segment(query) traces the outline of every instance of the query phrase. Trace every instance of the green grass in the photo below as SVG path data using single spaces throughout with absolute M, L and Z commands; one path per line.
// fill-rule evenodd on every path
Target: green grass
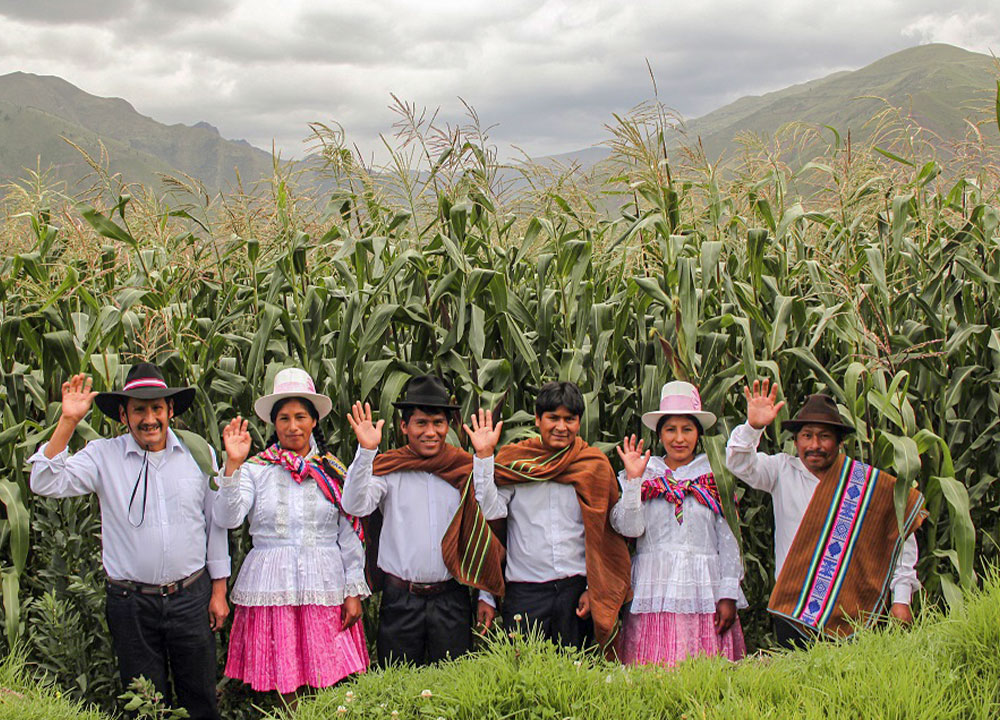
M 859 634 L 852 643 L 824 643 L 805 651 L 757 656 L 735 665 L 719 660 L 699 659 L 685 663 L 673 671 L 657 668 L 624 669 L 579 653 L 565 653 L 538 639 L 498 636 L 479 654 L 431 668 L 375 671 L 303 702 L 291 717 L 297 720 L 328 718 L 446 718 L 451 719 L 676 718 L 733 720 L 767 718 L 890 718 L 903 720 L 1000 717 L 1000 582 L 994 573 L 983 589 L 969 596 L 965 606 L 944 615 L 929 611 L 910 631 L 894 627 Z
M 22 657 L 17 652 L 8 654 L 0 663 L 0 720 L 64 720 L 102 720 L 108 716 L 81 703 L 72 701 L 63 696 L 59 690 L 50 684 L 39 683 L 25 667 Z

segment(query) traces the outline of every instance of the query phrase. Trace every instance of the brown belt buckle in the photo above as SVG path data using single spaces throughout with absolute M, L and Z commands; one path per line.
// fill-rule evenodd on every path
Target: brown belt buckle
M 407 589 L 411 594 L 422 596 L 434 595 L 440 592 L 439 583 L 425 583 L 409 582 Z

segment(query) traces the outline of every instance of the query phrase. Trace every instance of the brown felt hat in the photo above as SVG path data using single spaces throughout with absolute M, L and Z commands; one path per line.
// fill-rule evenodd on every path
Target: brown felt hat
M 807 424 L 819 424 L 834 427 L 846 433 L 854 433 L 854 428 L 850 425 L 846 424 L 841 417 L 833 398 L 824 394 L 814 394 L 809 396 L 794 418 L 782 423 L 782 429 L 788 430 L 794 433 Z

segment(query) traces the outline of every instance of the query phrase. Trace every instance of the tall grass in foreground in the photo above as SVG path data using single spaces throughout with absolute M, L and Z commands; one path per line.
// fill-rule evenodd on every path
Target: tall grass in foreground
M 270 182 L 212 199 L 185 182 L 163 197 L 100 172 L 96 189 L 71 199 L 37 175 L 9 188 L 0 215 L 0 532 L 4 642 L 25 641 L 29 659 L 77 695 L 112 706 L 116 682 L 103 617 L 96 501 L 36 499 L 28 493 L 25 460 L 51 432 L 59 414 L 59 384 L 71 372 L 91 372 L 99 391 L 120 385 L 128 364 L 145 358 L 163 365 L 169 382 L 195 385 L 199 400 L 179 422 L 221 449 L 220 426 L 237 412 L 248 418 L 258 448 L 267 432 L 251 405 L 281 366 L 305 367 L 338 408 L 324 427 L 336 451 L 349 462 L 355 445 L 342 415 L 355 398 L 369 399 L 387 419 L 408 374 L 433 370 L 453 382 L 465 416 L 482 403 L 505 418 L 504 443 L 533 432 L 530 410 L 537 387 L 550 378 L 576 381 L 586 394 L 582 436 L 605 450 L 640 428 L 640 413 L 656 404 L 661 383 L 683 377 L 700 384 L 706 406 L 723 419 L 705 443 L 724 486 L 732 483 L 719 461 L 726 434 L 744 415 L 740 384 L 764 374 L 776 380 L 793 407 L 809 392 L 830 391 L 856 430 L 847 450 L 922 488 L 931 514 L 920 532 L 920 575 L 930 600 L 956 602 L 1000 549 L 1000 286 L 997 146 L 976 139 L 940 156 L 905 117 L 863 148 L 821 128 L 793 131 L 811 142 L 790 153 L 788 135 L 750 141 L 722 168 L 693 142 L 685 152 L 665 152 L 674 120 L 654 104 L 608 127 L 611 158 L 589 174 L 545 166 L 502 167 L 474 115 L 465 128 L 443 128 L 404 105 L 389 168 L 370 168 L 349 152 L 341 132 L 316 126 L 316 143 L 327 162 L 325 191 L 312 186 L 317 176 L 279 166 Z M 750 609 L 742 617 L 751 646 L 769 646 L 766 600 L 773 581 L 771 516 L 767 497 L 736 485 L 741 507 L 727 514 L 741 534 Z M 94 412 L 72 443 L 121 432 L 118 423 Z M 244 713 L 246 694 L 224 682 L 225 708 Z M 234 570 L 248 547 L 247 533 L 233 533 Z M 771 429 L 764 450 L 788 448 L 788 438 Z M 810 161 L 792 164 L 807 148 Z
M 566 652 L 538 639 L 496 635 L 481 653 L 427 669 L 393 669 L 371 673 L 303 702 L 295 713 L 272 716 L 297 720 L 340 718 L 446 718 L 453 720 L 550 719 L 621 719 L 680 718 L 707 720 L 894 718 L 901 720 L 992 719 L 1000 716 L 1000 663 L 996 662 L 1000 640 L 1000 581 L 994 572 L 984 583 L 984 588 L 946 614 L 927 612 L 910 631 L 892 627 L 859 634 L 853 642 L 823 643 L 808 650 L 754 657 L 734 665 L 722 660 L 696 659 L 669 670 L 657 667 L 625 669 L 586 654 Z

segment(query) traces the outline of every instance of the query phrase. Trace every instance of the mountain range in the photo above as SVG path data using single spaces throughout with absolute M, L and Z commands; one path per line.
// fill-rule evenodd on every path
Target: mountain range
M 210 191 L 231 189 L 238 177 L 248 183 L 273 172 L 272 154 L 240 140 L 226 140 L 208 122 L 166 125 L 139 113 L 124 99 L 96 97 L 57 77 L 16 72 L 0 76 L 0 178 L 24 177 L 26 168 L 49 169 L 58 178 L 74 185 L 90 171 L 81 154 L 68 140 L 97 159 L 106 147 L 111 168 L 129 180 L 156 185 L 162 175 L 186 174 L 200 180 Z M 871 117 L 888 103 L 902 109 L 939 137 L 942 147 L 965 136 L 969 128 L 966 120 L 995 102 L 1000 69 L 992 57 L 939 43 L 902 50 L 857 70 L 841 72 L 759 96 L 746 97 L 685 123 L 688 138 L 699 138 L 711 159 L 731 149 L 738 134 L 750 132 L 767 137 L 792 120 L 831 126 L 861 142 L 871 135 Z M 594 147 L 545 159 L 590 166 L 608 154 L 606 148 Z M 1000 141 L 995 122 L 982 126 L 986 137 L 993 142 Z

